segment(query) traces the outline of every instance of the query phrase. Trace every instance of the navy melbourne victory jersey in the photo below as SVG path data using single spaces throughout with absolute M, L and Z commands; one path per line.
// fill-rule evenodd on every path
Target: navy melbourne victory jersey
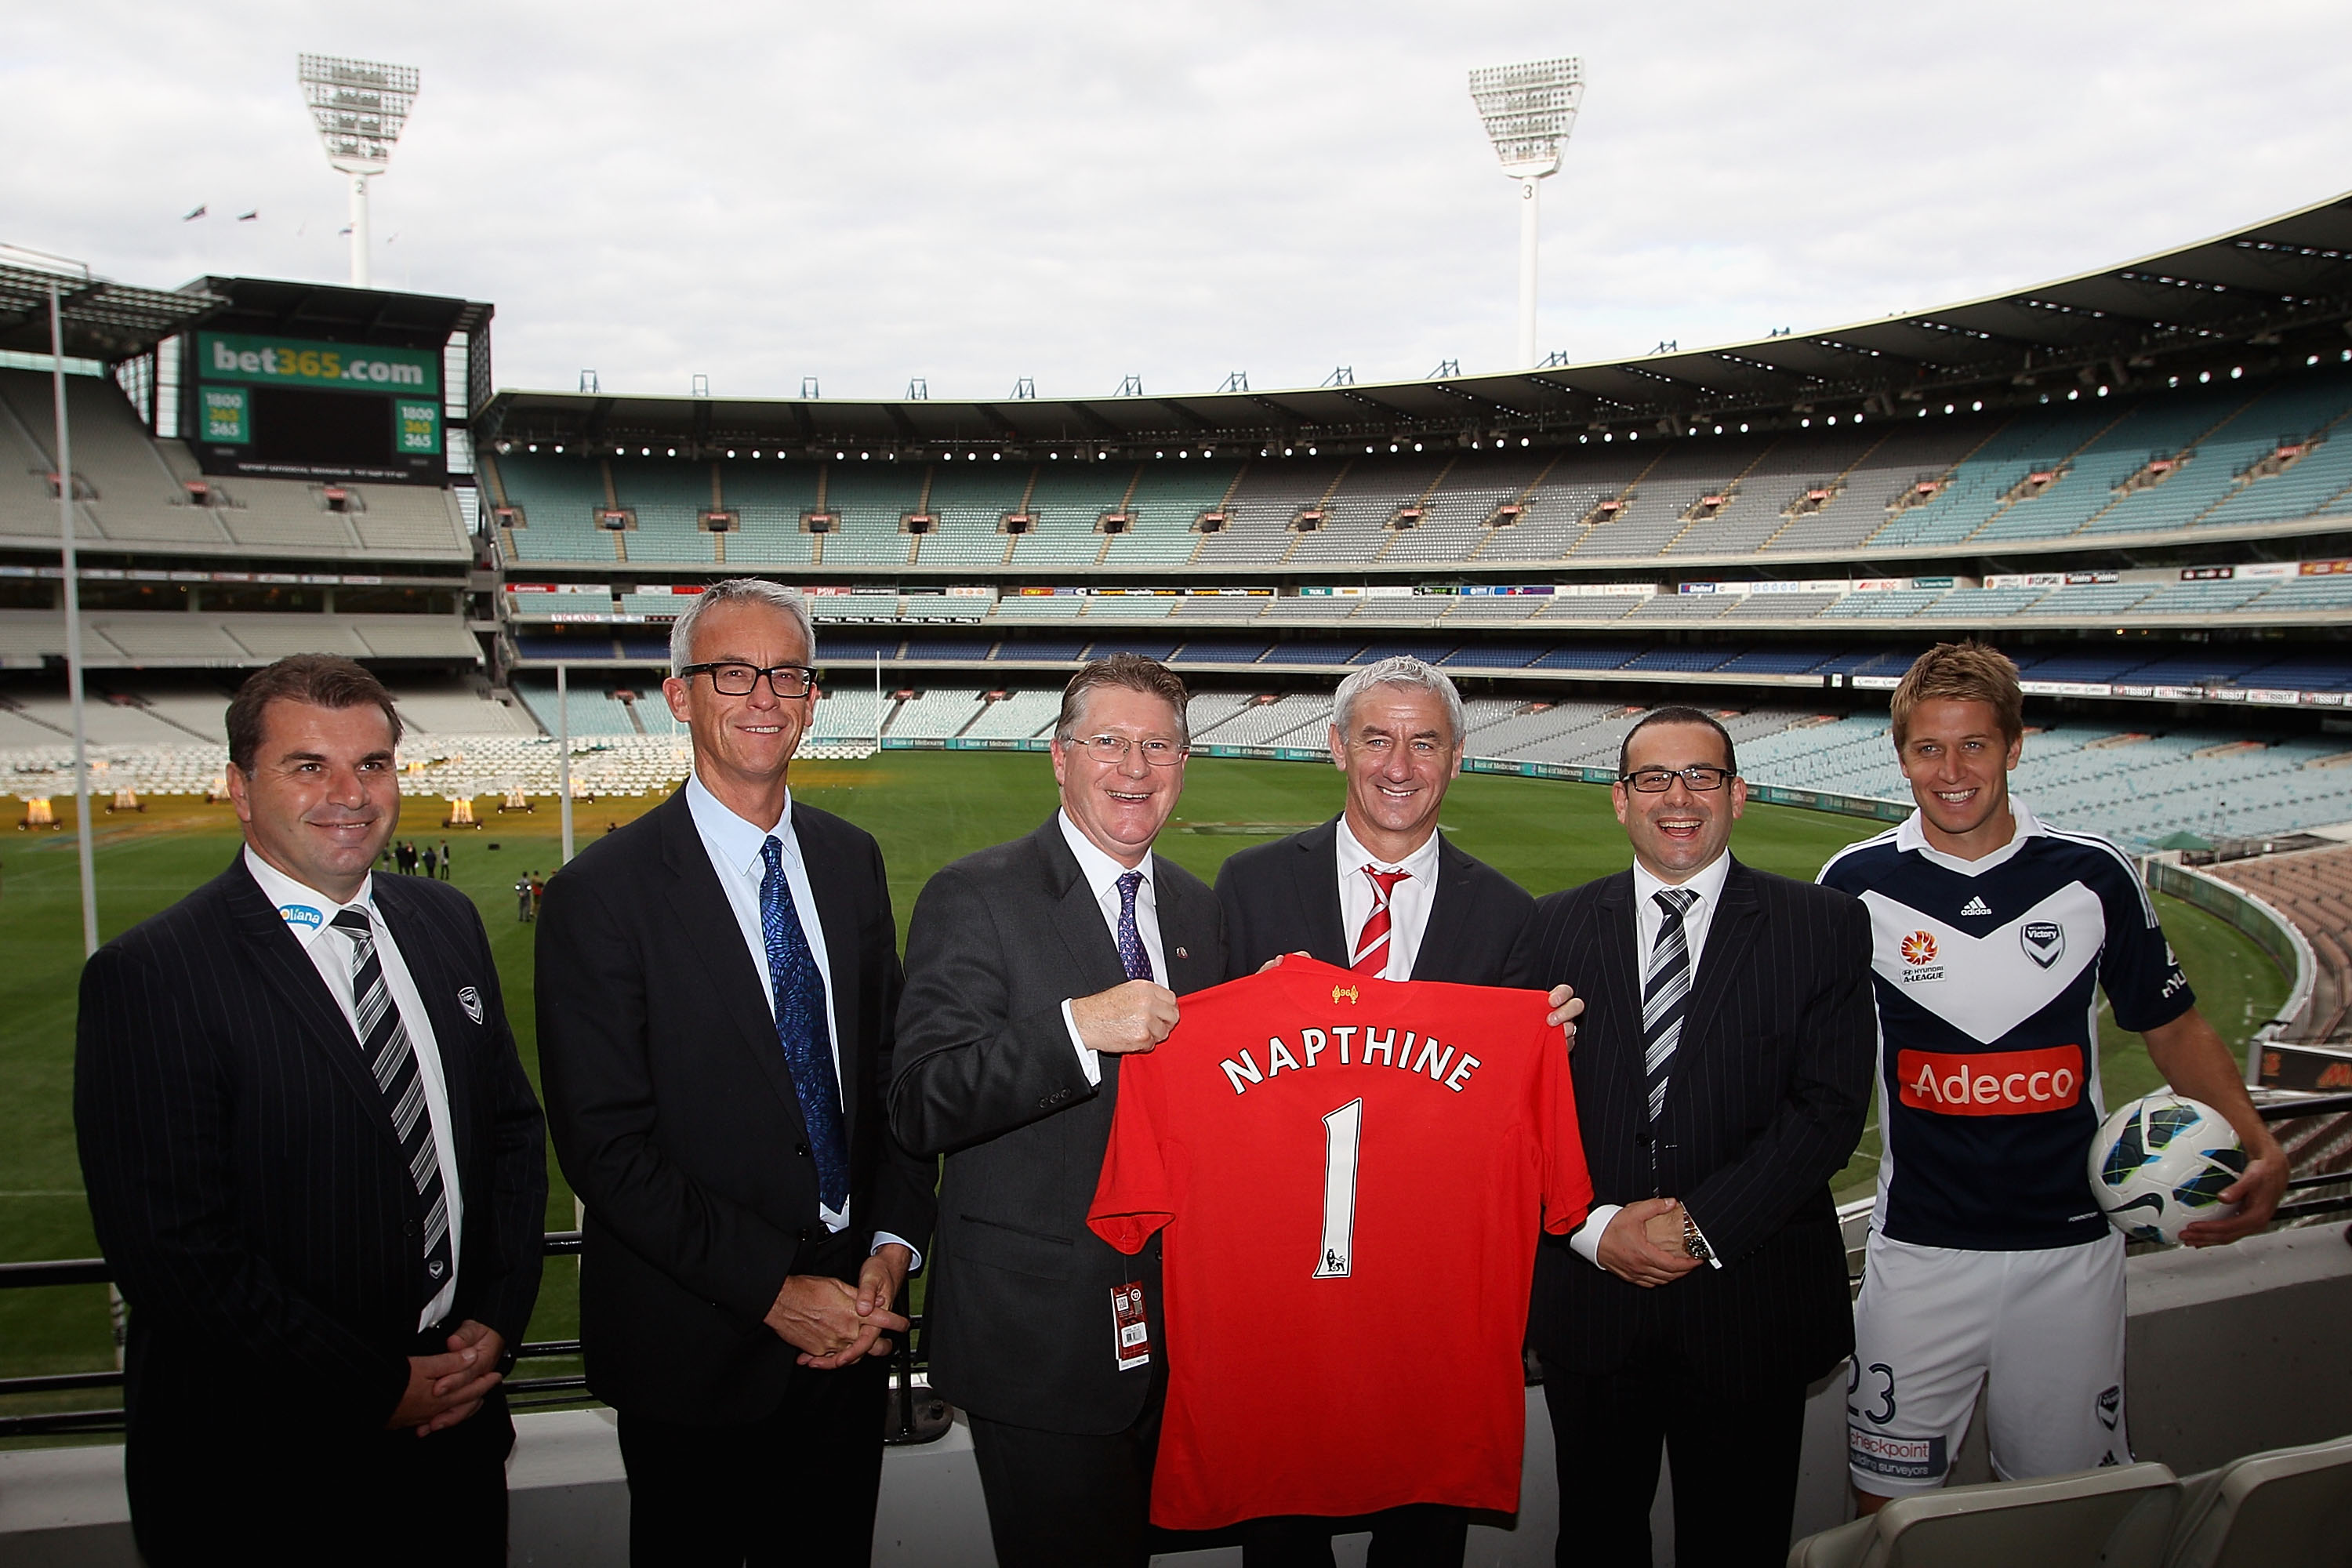
M 1882 1153 L 1874 1225 L 1890 1238 L 1924 1246 L 1990 1250 L 2031 1250 L 2096 1241 L 2108 1229 L 2084 1173 L 2087 1147 L 2104 1114 L 2099 1088 L 2097 1007 L 2102 988 L 2121 1027 L 2142 1032 L 2179 1018 L 2194 998 L 2129 858 L 2103 837 L 2053 829 L 2013 802 L 2018 831 L 2010 845 L 1975 862 L 1931 848 L 1916 814 L 1895 829 L 1849 847 L 1829 861 L 1819 880 L 1861 900 L 1871 912 L 1880 1036 Z

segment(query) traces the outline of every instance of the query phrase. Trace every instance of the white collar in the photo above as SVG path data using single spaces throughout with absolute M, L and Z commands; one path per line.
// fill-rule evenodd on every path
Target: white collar
M 1427 882 L 1433 879 L 1439 857 L 1442 829 L 1433 828 L 1423 844 L 1402 860 L 1391 862 L 1381 859 L 1362 846 L 1349 827 L 1344 811 L 1337 821 L 1337 841 L 1342 864 L 1354 870 L 1367 865 L 1378 866 L 1385 869 L 1403 869 L 1412 879 Z
M 1145 887 L 1154 886 L 1155 858 L 1150 850 L 1133 868 L 1122 865 L 1094 843 L 1077 827 L 1065 808 L 1055 814 L 1064 837 L 1077 861 L 1082 875 L 1097 901 L 1114 889 L 1118 879 L 1131 869 L 1142 873 Z
M 689 773 L 686 793 L 689 812 L 703 842 L 716 849 L 725 864 L 746 869 L 762 863 L 764 840 L 772 836 L 780 837 L 786 856 L 796 855 L 796 840 L 789 826 L 793 802 L 788 788 L 777 824 L 762 828 L 742 817 L 722 803 L 703 784 L 698 774 Z
M 1969 859 L 1937 849 L 1927 839 L 1922 824 L 1922 813 L 1917 809 L 1897 827 L 1896 841 L 1898 850 L 1916 851 L 1931 863 L 1967 877 L 1976 877 L 1995 868 L 2011 859 L 2030 838 L 2046 833 L 2046 827 L 2023 802 L 2013 795 L 2009 799 L 2014 825 L 2013 837 L 2003 846 L 1980 858 Z
M 351 900 L 341 903 L 297 880 L 268 863 L 248 844 L 243 851 L 245 865 L 265 896 L 277 909 L 288 928 L 306 950 L 327 929 L 336 911 L 352 904 L 364 905 L 373 915 L 372 871 Z
M 1670 884 L 1658 878 L 1636 858 L 1633 868 L 1636 900 L 1644 904 L 1652 902 L 1656 893 L 1672 886 L 1696 894 L 1701 903 L 1710 907 L 1719 901 L 1732 860 L 1727 846 L 1711 863 L 1679 884 Z

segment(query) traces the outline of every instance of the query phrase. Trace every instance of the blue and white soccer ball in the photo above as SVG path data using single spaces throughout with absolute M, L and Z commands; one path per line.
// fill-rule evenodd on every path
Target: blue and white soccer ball
M 2242 1175 L 2250 1162 L 2235 1131 L 2217 1110 L 2166 1089 L 2127 1103 L 2110 1114 L 2092 1143 L 2087 1168 L 2091 1185 L 2109 1222 L 2130 1239 L 2178 1245 L 2180 1230 L 2195 1221 L 2229 1217 L 2239 1206 L 2221 1203 L 2220 1194 Z

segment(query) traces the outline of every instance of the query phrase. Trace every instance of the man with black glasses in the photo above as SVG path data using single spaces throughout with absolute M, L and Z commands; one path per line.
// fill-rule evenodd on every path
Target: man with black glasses
M 1612 804 L 1633 847 L 1631 869 L 1539 900 L 1512 966 L 1518 984 L 1571 981 L 1591 1005 L 1570 1062 L 1595 1203 L 1580 1230 L 1539 1244 L 1528 1336 L 1542 1359 L 1560 1488 L 1559 1562 L 1645 1568 L 1653 1559 L 1648 1523 L 1663 1443 L 1674 1465 L 1676 1560 L 1726 1565 L 1780 1563 L 1789 1549 L 1807 1384 L 1835 1367 L 1853 1345 L 1843 1242 L 1827 1183 L 1851 1156 L 1864 1126 L 1875 1041 L 1868 916 L 1853 898 L 1744 867 L 1727 849 L 1747 796 L 1727 731 L 1697 710 L 1673 707 L 1649 713 L 1624 739 Z
M 555 1148 L 585 1212 L 581 1324 L 590 1390 L 614 1407 L 631 1494 L 633 1561 L 685 1564 L 869 1562 L 881 1463 L 887 1352 L 908 1325 L 895 1305 L 930 1232 L 934 1167 L 892 1142 L 884 1118 L 901 974 L 883 860 L 871 836 L 791 797 L 787 770 L 815 704 L 813 628 L 799 594 L 753 578 L 713 585 L 675 624 L 665 697 L 693 739 L 693 775 L 667 803 L 586 848 L 547 886 L 537 944 L 540 1053 Z

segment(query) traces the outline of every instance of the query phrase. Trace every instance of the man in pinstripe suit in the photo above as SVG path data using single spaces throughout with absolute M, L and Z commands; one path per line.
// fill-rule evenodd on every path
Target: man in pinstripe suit
M 80 1156 L 99 1240 L 129 1306 L 127 1474 L 134 1531 L 147 1563 L 505 1563 L 509 1418 L 499 1386 L 537 1295 L 547 1185 L 541 1117 L 507 1025 L 487 935 L 470 900 L 440 882 L 369 874 L 397 821 L 396 717 L 389 693 L 364 668 L 340 658 L 298 655 L 251 677 L 228 710 L 229 786 L 247 846 L 223 874 L 94 954 L 82 976 L 74 1093 Z
M 1596 1203 L 1581 1229 L 1539 1245 L 1528 1336 L 1542 1359 L 1561 1491 L 1558 1562 L 1646 1567 L 1653 1560 L 1648 1521 L 1663 1443 L 1674 1464 L 1676 1558 L 1690 1564 L 1780 1564 L 1789 1548 L 1806 1385 L 1837 1365 L 1853 1345 L 1843 1242 L 1827 1184 L 1855 1148 L 1864 1121 L 1875 1039 L 1867 917 L 1853 899 L 1741 866 L 1727 849 L 1746 797 L 1728 734 L 1710 717 L 1685 707 L 1652 712 L 1625 737 L 1613 804 L 1635 851 L 1632 869 L 1539 900 L 1512 964 L 1517 983 L 1538 986 L 1571 979 L 1590 1006 L 1571 1064 Z

